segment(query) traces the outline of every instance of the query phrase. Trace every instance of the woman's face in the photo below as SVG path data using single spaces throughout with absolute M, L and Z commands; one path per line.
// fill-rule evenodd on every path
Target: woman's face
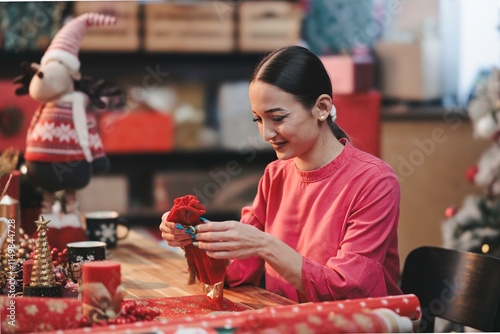
M 285 160 L 297 157 L 307 159 L 307 155 L 312 152 L 317 145 L 319 140 L 319 130 L 318 121 L 311 110 L 308 110 L 290 94 L 282 90 L 275 86 L 259 81 L 255 81 L 250 84 L 249 91 L 250 100 L 254 117 L 254 121 L 258 123 L 259 130 L 264 139 L 271 144 L 279 159 Z

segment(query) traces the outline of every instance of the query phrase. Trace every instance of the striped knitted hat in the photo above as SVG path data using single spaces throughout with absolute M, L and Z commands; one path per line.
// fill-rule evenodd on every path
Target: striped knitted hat
M 61 61 L 72 70 L 79 71 L 80 63 L 78 55 L 80 44 L 87 32 L 89 27 L 94 26 L 112 25 L 116 23 L 116 18 L 108 15 L 93 13 L 86 13 L 77 17 L 62 27 L 62 28 L 55 36 L 41 60 L 41 64 L 42 66 L 51 60 L 57 60 Z

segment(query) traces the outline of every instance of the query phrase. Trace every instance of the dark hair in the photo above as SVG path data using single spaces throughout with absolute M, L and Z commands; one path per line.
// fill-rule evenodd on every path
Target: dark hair
M 291 46 L 279 49 L 269 54 L 260 61 L 253 73 L 250 81 L 262 81 L 277 87 L 293 95 L 304 107 L 308 109 L 312 108 L 319 96 L 323 94 L 326 94 L 332 97 L 332 86 L 330 78 L 321 60 L 313 53 L 304 47 L 296 46 Z M 347 134 L 334 122 L 328 117 L 327 122 L 331 129 L 337 139 L 348 138 Z

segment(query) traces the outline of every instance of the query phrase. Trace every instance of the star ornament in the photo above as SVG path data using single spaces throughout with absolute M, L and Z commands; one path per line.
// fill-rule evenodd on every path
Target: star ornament
M 47 229 L 47 224 L 50 223 L 50 220 L 45 221 L 43 217 L 44 216 L 40 216 L 40 219 L 34 222 L 38 225 L 37 230 L 38 232 L 41 229 Z

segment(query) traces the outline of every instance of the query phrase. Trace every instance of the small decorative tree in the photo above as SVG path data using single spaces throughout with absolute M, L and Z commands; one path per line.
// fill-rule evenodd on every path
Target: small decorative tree
M 467 170 L 467 177 L 470 182 L 484 190 L 483 195 L 471 195 L 467 196 L 461 208 L 457 210 L 452 207 L 445 210 L 446 219 L 442 226 L 444 246 L 450 248 L 488 254 L 500 257 L 500 73 L 499 69 L 493 69 L 491 75 L 483 82 L 478 85 L 474 97 L 468 108 L 468 113 L 472 123 L 475 137 L 483 139 L 491 140 L 492 144 L 483 154 L 478 162 Z
M 45 221 L 42 215 L 39 220 L 35 222 L 38 226 L 38 236 L 35 248 L 35 255 L 30 284 L 24 287 L 24 295 L 45 297 L 56 297 L 62 295 L 62 288 L 61 284 L 57 283 L 55 279 L 55 276 L 49 244 L 47 238 L 47 226 L 50 221 L 51 220 Z

